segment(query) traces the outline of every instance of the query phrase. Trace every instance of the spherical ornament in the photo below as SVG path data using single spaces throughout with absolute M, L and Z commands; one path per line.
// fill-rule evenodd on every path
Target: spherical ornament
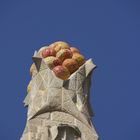
M 48 47 L 46 46 L 42 47 L 38 50 L 38 56 L 42 57 L 42 51 Z
M 78 53 L 74 53 L 72 57 L 72 59 L 76 60 L 78 63 L 79 67 L 85 63 L 85 59 L 84 56 Z
M 42 57 L 45 58 L 49 56 L 55 56 L 56 55 L 56 51 L 52 48 L 47 48 L 43 50 L 42 53 Z
M 34 75 L 33 74 L 33 71 L 36 70 L 36 67 L 34 63 L 33 63 L 30 68 L 30 76 Z
M 55 49 L 56 53 L 57 52 L 62 49 L 69 49 L 69 45 L 65 42 L 61 41 L 56 41 L 58 42 L 55 42 L 52 44 L 48 46 L 54 49 Z
M 60 65 L 61 65 L 61 61 L 57 58 L 53 56 L 48 56 L 50 57 L 47 57 L 43 59 L 46 64 L 47 64 L 50 69 L 53 69 L 55 66 Z
M 80 52 L 77 48 L 73 47 L 70 47 L 71 52 L 74 53 L 80 53 Z
M 63 66 L 67 68 L 70 72 L 71 74 L 76 71 L 79 67 L 79 66 L 76 60 L 72 59 L 65 59 L 63 63 L 62 64 Z
M 69 70 L 65 67 L 61 65 L 59 65 L 55 67 L 54 66 L 53 71 L 57 77 L 63 80 L 69 79 L 67 78 L 71 75 L 70 74 Z
M 31 81 L 30 81 L 27 87 L 27 93 L 30 93 L 31 89 Z
M 68 49 L 61 49 L 58 53 L 57 51 L 56 57 L 58 58 L 63 62 L 65 59 L 72 58 L 72 52 Z

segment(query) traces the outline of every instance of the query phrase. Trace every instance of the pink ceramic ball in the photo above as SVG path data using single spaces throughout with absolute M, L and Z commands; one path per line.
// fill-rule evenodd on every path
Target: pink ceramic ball
M 71 52 L 74 53 L 80 53 L 80 52 L 77 48 L 73 47 L 70 47 Z
M 42 53 L 42 57 L 45 58 L 49 56 L 55 56 L 56 55 L 56 51 L 52 48 L 47 48 L 43 50 Z
M 65 67 L 61 65 L 59 65 L 55 67 L 54 66 L 53 71 L 57 77 L 63 80 L 69 79 L 67 78 L 71 75 L 70 74 L 69 70 Z

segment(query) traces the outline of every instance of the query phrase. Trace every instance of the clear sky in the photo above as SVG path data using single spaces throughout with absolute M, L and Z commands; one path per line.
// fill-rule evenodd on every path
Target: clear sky
M 32 62 L 31 58 L 35 49 L 39 48 L 45 44 L 49 44 L 58 40 L 63 40 L 80 49 L 80 50 L 87 59 L 92 58 L 97 67 L 93 74 L 91 92 L 91 103 L 95 114 L 93 121 L 101 140 L 140 140 L 140 67 L 140 7 L 140 2 L 136 0 L 68 0 L 70 1 L 62 0 L 0 0 L 0 86 L 0 140 L 19 140 L 22 134 L 26 121 L 26 111 L 23 107 L 22 101 L 26 95 L 26 87 L 30 79 L 29 72 L 29 68 Z

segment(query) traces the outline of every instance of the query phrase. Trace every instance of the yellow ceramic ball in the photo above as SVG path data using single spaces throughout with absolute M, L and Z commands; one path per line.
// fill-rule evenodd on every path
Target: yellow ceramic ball
M 31 83 L 30 81 L 27 87 L 27 93 L 30 93 L 31 89 Z
M 68 43 L 62 41 L 59 41 L 55 42 L 48 46 L 50 47 L 54 49 L 55 49 L 56 53 L 57 52 L 62 49 L 69 49 L 70 48 Z
M 65 59 L 72 58 L 72 52 L 68 49 L 61 49 L 61 50 L 57 52 L 56 57 L 58 58 L 63 62 Z
M 79 67 L 85 63 L 85 59 L 84 56 L 78 53 L 74 53 L 72 57 L 72 59 L 76 60 L 79 66 Z
M 30 68 L 30 76 L 32 76 L 34 71 L 35 69 L 36 71 L 36 67 L 34 63 L 33 63 Z
M 60 65 L 61 65 L 61 61 L 59 60 L 60 59 L 53 56 L 48 56 L 50 57 L 47 57 L 43 59 L 46 64 L 47 64 L 50 69 L 53 69 L 55 66 Z

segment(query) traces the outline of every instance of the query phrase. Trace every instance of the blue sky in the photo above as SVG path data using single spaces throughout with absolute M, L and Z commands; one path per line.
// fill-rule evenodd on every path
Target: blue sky
M 31 57 L 35 49 L 39 48 L 45 44 L 49 44 L 58 40 L 63 40 L 80 49 L 80 50 L 87 59 L 92 58 L 97 67 L 93 74 L 91 92 L 91 103 L 95 114 L 93 121 L 101 140 L 129 140 L 140 139 L 139 131 L 140 133 L 140 77 L 140 43 L 139 39 L 140 35 L 140 2 L 136 0 L 73 0 L 69 1 L 63 0 L 56 1 L 52 0 L 41 0 L 37 1 L 33 0 L 26 0 L 22 1 L 18 0 L 0 0 L 0 47 L 1 51 L 0 60 L 1 67 L 0 72 L 0 106 L 1 110 L 0 121 L 0 140 L 19 140 L 25 126 L 27 110 L 23 108 L 22 102 L 26 94 L 26 87 L 30 79 L 29 72 L 29 68 L 32 62 Z

